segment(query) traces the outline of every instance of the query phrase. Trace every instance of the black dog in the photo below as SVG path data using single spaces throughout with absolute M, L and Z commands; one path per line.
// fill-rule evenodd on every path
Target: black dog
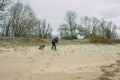
M 39 48 L 41 50 L 43 50 L 45 47 L 45 45 L 40 45 Z

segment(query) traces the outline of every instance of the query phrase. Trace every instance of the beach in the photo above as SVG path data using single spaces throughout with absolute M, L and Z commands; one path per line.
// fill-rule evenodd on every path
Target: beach
M 53 51 L 51 50 L 51 46 L 46 46 L 44 50 L 42 51 L 37 48 L 40 46 L 36 46 L 26 47 L 28 46 L 21 47 L 23 46 L 7 48 L 3 47 L 0 47 L 0 80 L 95 80 L 100 77 L 103 73 L 102 69 L 101 71 L 101 66 L 108 66 L 112 64 L 115 64 L 118 59 L 119 61 L 120 57 L 119 55 L 120 53 L 120 46 L 119 44 L 111 45 L 93 44 L 86 44 L 82 45 L 78 44 L 80 45 L 58 45 L 57 47 L 57 51 Z

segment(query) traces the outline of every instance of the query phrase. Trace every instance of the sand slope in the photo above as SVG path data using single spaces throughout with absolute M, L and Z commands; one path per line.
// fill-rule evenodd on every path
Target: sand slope
M 109 65 L 115 63 L 116 60 L 120 59 L 120 55 L 116 55 L 120 53 L 120 45 L 107 45 L 93 44 L 87 45 L 87 44 L 85 45 L 61 45 L 57 47 L 59 49 L 56 51 L 52 51 L 50 46 L 47 46 L 43 51 L 39 50 L 37 46 L 33 47 L 24 47 L 8 48 L 0 47 L 0 80 L 93 80 L 100 76 L 103 72 L 101 70 L 100 66 L 104 66 Z

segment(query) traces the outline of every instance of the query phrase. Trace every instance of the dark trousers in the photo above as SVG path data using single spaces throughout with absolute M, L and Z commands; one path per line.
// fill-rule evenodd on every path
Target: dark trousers
M 52 51 L 53 49 L 56 50 L 56 43 L 54 42 L 52 42 Z

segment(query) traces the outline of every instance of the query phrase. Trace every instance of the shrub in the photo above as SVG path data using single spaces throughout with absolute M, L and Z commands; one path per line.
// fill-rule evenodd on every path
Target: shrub
M 40 38 L 20 38 L 24 41 L 22 42 L 36 42 L 34 43 L 38 42 L 37 43 L 45 42 L 44 39 Z
M 111 40 L 104 38 L 106 37 L 100 36 L 94 34 L 89 36 L 89 41 L 92 43 L 100 43 L 107 44 L 111 44 Z
M 41 43 L 39 42 L 45 42 L 45 40 L 41 38 L 34 38 L 35 42 Z

